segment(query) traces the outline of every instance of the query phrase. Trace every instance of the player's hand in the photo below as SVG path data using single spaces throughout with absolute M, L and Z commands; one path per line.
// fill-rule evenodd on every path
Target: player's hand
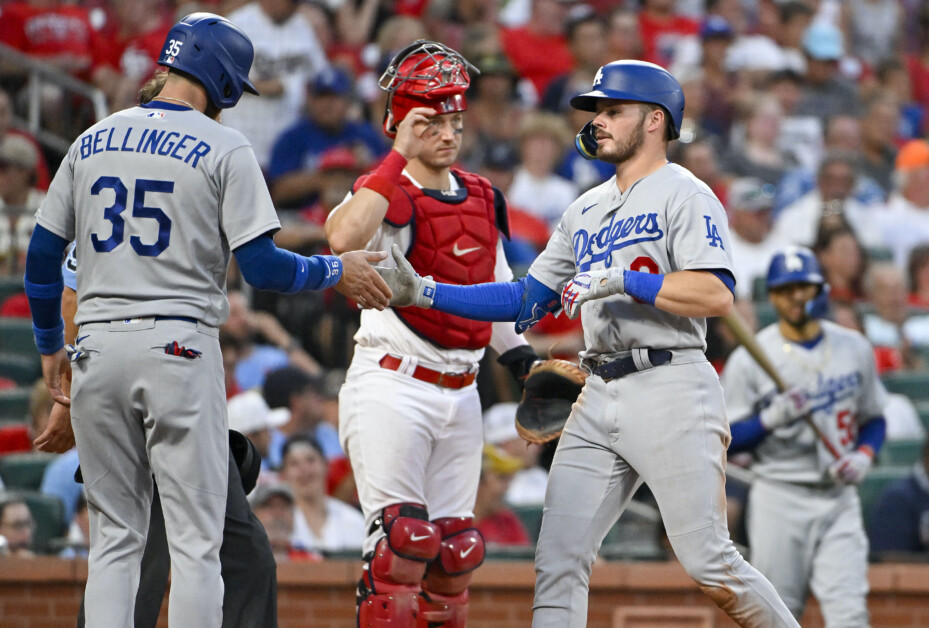
M 44 381 L 50 395 L 54 401 L 70 408 L 71 401 L 62 388 L 62 373 L 68 368 L 68 358 L 64 348 L 61 348 L 55 354 L 41 355 L 41 362 Z
M 588 301 L 624 292 L 624 269 L 619 268 L 608 269 L 579 273 L 563 288 L 561 301 L 563 309 L 570 319 L 576 319 L 580 313 L 582 305 Z
M 342 276 L 334 287 L 336 291 L 355 301 L 364 308 L 382 310 L 388 306 L 392 295 L 391 290 L 371 264 L 387 258 L 386 252 L 372 252 L 359 250 L 345 253 L 339 256 L 343 266 Z
M 759 418 L 766 431 L 770 432 L 777 428 L 790 423 L 800 418 L 812 410 L 813 402 L 806 390 L 800 387 L 795 387 L 773 397 L 771 404 L 759 412 Z
M 433 304 L 436 282 L 429 277 L 422 277 L 417 273 L 405 257 L 397 244 L 393 244 L 391 250 L 392 257 L 397 264 L 396 268 L 375 267 L 376 271 L 386 282 L 393 294 L 390 300 L 390 305 L 396 307 L 415 306 L 430 308 Z
M 866 448 L 860 448 L 854 451 L 844 454 L 841 458 L 831 465 L 829 469 L 829 473 L 831 477 L 842 484 L 857 485 L 862 482 L 873 464 L 873 455 Z
M 59 403 L 55 403 L 51 410 L 46 428 L 33 442 L 38 451 L 54 453 L 63 453 L 76 446 L 71 422 L 70 409 Z
M 397 126 L 397 134 L 392 148 L 408 160 L 412 160 L 418 156 L 425 143 L 424 135 L 437 112 L 433 109 L 428 107 L 414 107 Z

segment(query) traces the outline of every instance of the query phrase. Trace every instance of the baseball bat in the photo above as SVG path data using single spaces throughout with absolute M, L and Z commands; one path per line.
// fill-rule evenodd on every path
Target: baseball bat
M 722 320 L 738 341 L 748 352 L 756 362 L 774 382 L 778 392 L 784 392 L 787 388 L 783 379 L 774 367 L 750 329 L 734 308 L 730 313 L 722 317 Z M 822 443 L 837 460 L 843 455 L 814 422 L 810 413 L 806 413 L 802 418 L 812 429 Z

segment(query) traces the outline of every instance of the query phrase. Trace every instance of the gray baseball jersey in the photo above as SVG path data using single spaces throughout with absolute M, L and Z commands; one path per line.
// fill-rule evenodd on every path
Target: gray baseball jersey
M 224 290 L 231 249 L 280 226 L 261 172 L 247 140 L 240 134 L 192 110 L 132 108 L 114 114 L 87 130 L 75 141 L 51 184 L 47 198 L 37 213 L 38 224 L 66 239 L 75 240 L 82 268 L 78 281 L 79 306 L 75 321 L 81 323 L 154 315 L 191 317 L 213 327 L 225 322 L 229 312 Z
M 669 163 L 651 175 L 640 180 L 624 193 L 620 193 L 614 177 L 583 195 L 568 207 L 546 248 L 530 267 L 529 274 L 557 292 L 579 272 L 617 267 L 638 271 L 665 274 L 682 270 L 731 270 L 730 241 L 725 211 L 709 187 L 680 166 Z M 690 348 L 705 349 L 706 319 L 678 316 L 638 302 L 629 295 L 618 295 L 585 303 L 581 308 L 586 350 L 580 356 L 591 359 L 639 347 L 683 349 Z
M 810 349 L 783 339 L 776 322 L 756 334 L 759 343 L 788 387 L 801 386 L 815 399 L 813 420 L 828 439 L 844 452 L 854 450 L 858 425 L 882 414 L 886 399 L 886 392 L 877 375 L 872 347 L 862 335 L 827 321 L 821 321 L 824 337 Z M 765 478 L 787 482 L 818 483 L 828 479 L 828 468 L 835 460 L 804 421 L 799 421 L 773 431 L 754 451 L 757 460 L 752 469 Z M 734 421 L 748 418 L 757 412 L 775 393 L 775 384 L 741 346 L 730 357 L 722 376 L 729 416 Z

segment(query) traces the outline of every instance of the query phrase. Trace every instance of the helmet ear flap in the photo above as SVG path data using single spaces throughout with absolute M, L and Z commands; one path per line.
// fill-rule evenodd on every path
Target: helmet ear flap
M 575 146 L 578 152 L 584 159 L 591 160 L 596 160 L 598 144 L 595 134 L 595 129 L 592 120 L 585 124 L 583 128 L 578 132 L 575 138 Z

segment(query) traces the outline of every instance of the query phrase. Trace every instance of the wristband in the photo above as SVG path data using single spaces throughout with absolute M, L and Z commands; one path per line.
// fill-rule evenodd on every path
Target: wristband
M 407 163 L 407 159 L 402 156 L 397 150 L 391 150 L 381 163 L 365 180 L 362 187 L 369 189 L 381 195 L 389 201 L 396 190 L 398 180 Z
M 56 327 L 49 329 L 42 329 L 33 325 L 33 329 L 37 348 L 39 353 L 43 355 L 52 355 L 64 347 L 64 322 L 62 318 Z
M 658 274 L 626 270 L 623 275 L 624 281 L 624 289 L 625 293 L 647 304 L 654 305 L 658 294 L 663 284 L 664 274 Z

